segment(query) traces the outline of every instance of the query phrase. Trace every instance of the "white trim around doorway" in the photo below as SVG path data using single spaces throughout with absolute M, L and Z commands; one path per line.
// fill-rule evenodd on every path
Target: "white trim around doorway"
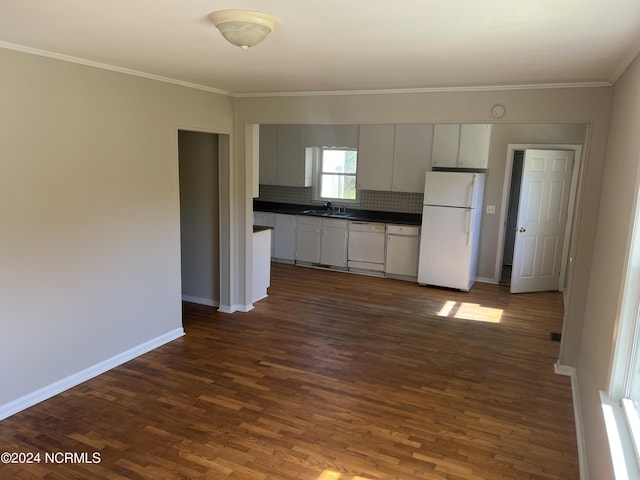
M 505 165 L 504 180 L 498 236 L 498 248 L 494 273 L 494 279 L 497 284 L 500 280 L 504 251 L 505 231 L 508 205 L 510 193 L 510 187 L 513 164 L 514 151 L 530 149 L 555 150 L 569 150 L 574 152 L 574 163 L 571 180 L 567 212 L 567 219 L 564 238 L 558 290 L 564 293 L 566 275 L 569 258 L 569 249 L 574 220 L 574 213 L 580 168 L 582 163 L 582 154 L 583 146 L 574 144 L 511 144 L 507 145 L 507 156 Z

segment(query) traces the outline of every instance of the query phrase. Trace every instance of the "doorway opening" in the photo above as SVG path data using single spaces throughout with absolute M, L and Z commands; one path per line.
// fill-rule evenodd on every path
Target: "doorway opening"
M 524 150 L 515 150 L 513 154 L 513 160 L 509 191 L 509 199 L 507 204 L 505 238 L 504 237 L 502 264 L 500 272 L 499 283 L 503 285 L 510 285 L 513 264 L 513 260 L 518 212 L 524 155 Z
M 183 130 L 178 130 L 178 156 L 179 180 L 182 300 L 217 307 L 220 303 L 220 230 L 219 173 L 220 159 L 219 148 L 220 140 L 218 134 Z
M 504 182 L 497 255 L 494 278 L 496 282 L 510 286 L 511 293 L 520 292 L 554 290 L 564 291 L 572 229 L 580 166 L 582 146 L 574 144 L 559 145 L 523 144 L 508 144 Z M 538 225 L 517 225 L 521 213 L 530 221 L 545 218 L 544 223 L 553 220 L 557 232 L 553 237 L 541 232 Z M 564 181 L 557 181 L 556 174 L 563 175 Z M 527 179 L 526 188 L 523 184 L 526 170 Z M 527 163 L 530 154 L 532 163 Z

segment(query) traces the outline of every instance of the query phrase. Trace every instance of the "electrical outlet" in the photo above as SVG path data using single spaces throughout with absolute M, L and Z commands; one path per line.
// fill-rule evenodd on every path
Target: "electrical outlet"
M 494 214 L 496 213 L 496 209 L 495 205 L 487 205 L 486 208 L 486 214 Z

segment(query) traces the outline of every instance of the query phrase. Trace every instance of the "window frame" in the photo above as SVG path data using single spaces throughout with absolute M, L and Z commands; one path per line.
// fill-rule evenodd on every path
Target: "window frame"
M 627 254 L 619 315 L 615 328 L 616 332 L 614 340 L 612 361 L 610 367 L 609 384 L 606 391 L 600 391 L 601 400 L 613 466 L 616 479 L 631 478 L 640 478 L 640 393 L 635 401 L 630 397 L 633 384 L 637 383 L 637 391 L 640 392 L 640 372 L 634 376 L 634 371 L 640 368 L 640 195 L 637 195 L 634 211 L 633 226 L 627 242 Z
M 313 201 L 323 203 L 328 202 L 337 203 L 343 205 L 360 205 L 360 191 L 357 185 L 358 160 L 356 163 L 356 172 L 352 174 L 350 173 L 337 173 L 332 175 L 337 175 L 347 177 L 353 176 L 355 180 L 355 199 L 335 198 L 321 196 L 322 188 L 322 176 L 324 172 L 322 170 L 324 151 L 354 151 L 358 154 L 358 148 L 354 147 L 334 147 L 322 146 L 320 147 L 313 147 L 313 183 Z

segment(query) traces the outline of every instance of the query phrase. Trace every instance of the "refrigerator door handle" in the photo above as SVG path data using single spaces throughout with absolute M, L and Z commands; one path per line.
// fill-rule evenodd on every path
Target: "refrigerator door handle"
M 467 215 L 467 223 L 466 227 L 467 243 L 466 241 L 467 246 L 469 246 L 471 241 L 472 219 L 472 210 L 468 209 L 466 213 Z

